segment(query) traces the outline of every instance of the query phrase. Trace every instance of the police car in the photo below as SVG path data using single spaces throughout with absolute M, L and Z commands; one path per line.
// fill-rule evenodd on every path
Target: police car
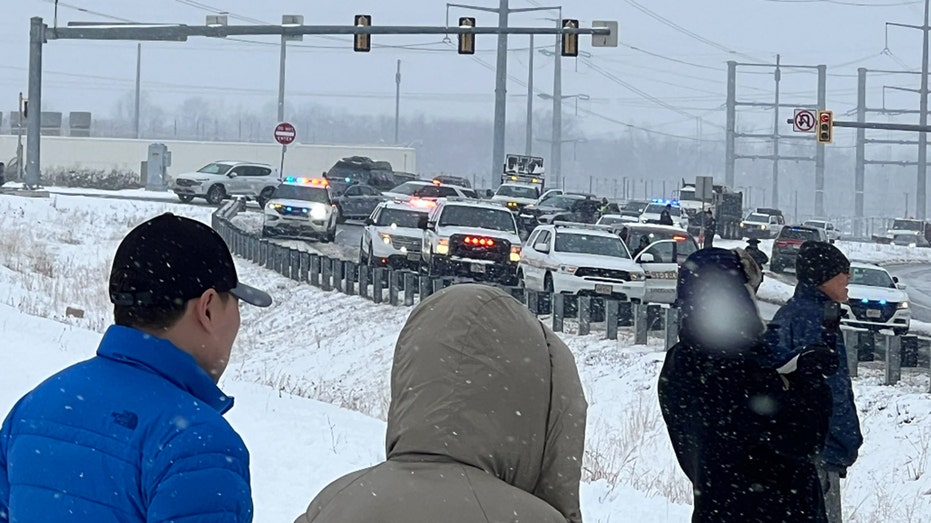
M 521 242 L 514 214 L 501 205 L 473 200 L 439 199 L 428 215 L 420 224 L 423 231 L 421 253 L 421 271 L 430 276 L 458 276 L 510 284 L 516 281 L 517 265 L 520 260 Z
M 325 242 L 334 241 L 336 232 L 338 213 L 332 199 L 327 179 L 318 179 L 288 177 L 276 187 L 269 200 L 264 207 L 262 236 L 288 236 L 316 238 Z
M 632 258 L 629 251 L 619 236 L 606 227 L 564 222 L 538 226 L 528 239 L 527 246 L 522 250 L 518 276 L 524 287 L 528 289 L 547 292 L 610 297 L 621 300 L 642 299 L 644 290 L 645 272 Z
M 419 228 L 420 221 L 437 205 L 435 201 L 417 198 L 404 201 L 386 201 L 377 205 L 369 218 L 365 220 L 364 234 L 360 244 L 360 264 L 371 266 L 388 266 L 394 268 L 409 268 L 417 271 L 420 266 L 421 256 L 420 252 L 423 239 L 423 230 Z
M 890 275 L 887 270 L 877 265 L 869 263 L 851 262 L 851 277 L 848 287 L 848 302 L 841 305 L 847 312 L 846 317 L 842 318 L 842 323 L 855 327 L 864 328 L 873 330 L 890 329 L 897 335 L 905 335 L 910 328 L 911 311 L 908 296 L 905 290 L 905 285 L 899 282 L 897 278 Z
M 508 182 L 500 185 L 491 200 L 505 204 L 511 210 L 517 212 L 525 206 L 536 203 L 540 196 L 540 185 L 528 183 Z
M 684 230 L 688 228 L 689 222 L 688 215 L 681 209 L 677 200 L 659 199 L 653 199 L 644 209 L 640 216 L 640 223 L 659 224 L 661 215 L 667 205 L 670 205 L 670 214 L 674 225 L 678 226 Z

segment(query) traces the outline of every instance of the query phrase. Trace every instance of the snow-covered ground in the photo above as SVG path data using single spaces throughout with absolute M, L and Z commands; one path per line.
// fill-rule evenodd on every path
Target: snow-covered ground
M 291 521 L 322 486 L 343 473 L 380 461 L 382 457 L 389 368 L 395 340 L 409 311 L 302 285 L 238 259 L 242 279 L 268 289 L 277 300 L 270 309 L 243 308 L 243 324 L 231 364 L 220 386 L 238 398 L 229 416 L 251 448 L 257 523 Z M 111 308 L 106 295 L 106 278 L 111 257 L 121 237 L 135 224 L 166 210 L 209 222 L 210 207 L 53 195 L 43 200 L 0 195 L 0 328 L 4 365 L 0 367 L 0 412 L 6 413 L 14 401 L 51 372 L 92 355 L 101 332 L 109 325 Z M 597 330 L 590 336 L 562 335 L 575 354 L 590 406 L 582 493 L 585 521 L 688 522 L 690 487 L 676 465 L 657 404 L 655 383 L 664 355 L 659 338 L 637 347 L 623 330 L 619 341 L 605 341 Z M 883 373 L 878 363 L 863 364 L 855 389 L 866 443 L 844 486 L 844 505 L 850 522 L 915 522 L 931 520 L 931 476 L 925 474 L 931 462 L 931 397 L 927 372 L 909 369 L 896 387 L 881 387 Z M 66 315 L 66 306 L 83 310 L 83 318 Z

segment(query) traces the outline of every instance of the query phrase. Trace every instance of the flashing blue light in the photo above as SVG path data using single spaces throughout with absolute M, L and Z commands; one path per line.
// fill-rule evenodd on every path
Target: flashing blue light
M 306 208 L 302 208 L 301 211 L 305 214 L 306 214 L 310 211 Z
M 290 212 L 294 209 L 290 206 L 286 206 L 286 210 L 289 212 Z
M 885 300 L 880 300 L 879 303 L 881 305 L 886 305 L 887 303 L 887 301 Z
M 652 203 L 661 204 L 666 204 L 671 205 L 675 207 L 679 207 L 679 202 L 678 200 L 674 200 L 658 198 L 653 198 L 655 199 L 651 199 Z
M 347 177 L 344 179 L 346 183 L 351 183 L 352 179 L 348 177 Z
M 869 302 L 869 300 L 865 298 L 863 298 L 862 300 L 861 298 L 861 303 L 868 304 Z
M 287 176 L 284 181 L 290 183 L 295 183 L 297 179 L 296 177 L 292 176 Z

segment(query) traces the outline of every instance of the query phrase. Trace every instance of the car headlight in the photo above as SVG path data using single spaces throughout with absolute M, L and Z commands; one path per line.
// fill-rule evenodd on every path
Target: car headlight
M 449 253 L 449 240 L 445 238 L 440 238 L 438 242 L 436 249 L 436 254 L 445 255 Z
M 200 184 L 201 183 L 205 183 L 209 181 L 209 179 L 207 178 L 197 178 L 192 180 Z
M 640 217 L 640 222 L 645 223 L 648 221 L 647 218 Z
M 909 309 L 909 303 L 906 301 L 902 301 L 904 302 L 900 302 L 897 307 L 899 309 Z
M 312 219 L 319 220 L 324 220 L 327 216 L 327 211 L 326 207 L 322 206 L 313 206 L 310 211 L 310 215 Z
M 642 281 L 646 279 L 646 275 L 644 273 L 632 272 L 630 274 L 630 281 Z
M 760 229 L 763 230 L 767 229 L 767 225 L 760 225 Z
M 745 224 L 742 220 L 739 225 L 740 226 L 742 227 L 746 225 Z
M 914 248 L 917 247 L 917 243 L 912 242 L 914 243 L 909 243 L 908 247 Z
M 572 266 L 561 265 L 559 268 L 559 272 L 564 273 L 570 274 L 574 274 L 577 271 L 578 267 Z
M 521 258 L 521 247 L 512 246 L 510 251 L 509 260 L 512 262 L 519 262 Z
M 379 235 L 385 245 L 390 245 L 391 243 L 391 235 L 387 233 L 379 233 Z

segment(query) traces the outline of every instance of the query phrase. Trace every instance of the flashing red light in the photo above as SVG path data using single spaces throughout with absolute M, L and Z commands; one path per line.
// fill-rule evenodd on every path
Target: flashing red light
M 495 244 L 494 240 L 489 238 L 473 237 L 467 236 L 464 240 L 464 244 L 472 246 L 489 247 L 493 247 Z
M 672 239 L 678 242 L 685 241 L 686 239 L 686 237 L 682 235 L 674 235 Z

